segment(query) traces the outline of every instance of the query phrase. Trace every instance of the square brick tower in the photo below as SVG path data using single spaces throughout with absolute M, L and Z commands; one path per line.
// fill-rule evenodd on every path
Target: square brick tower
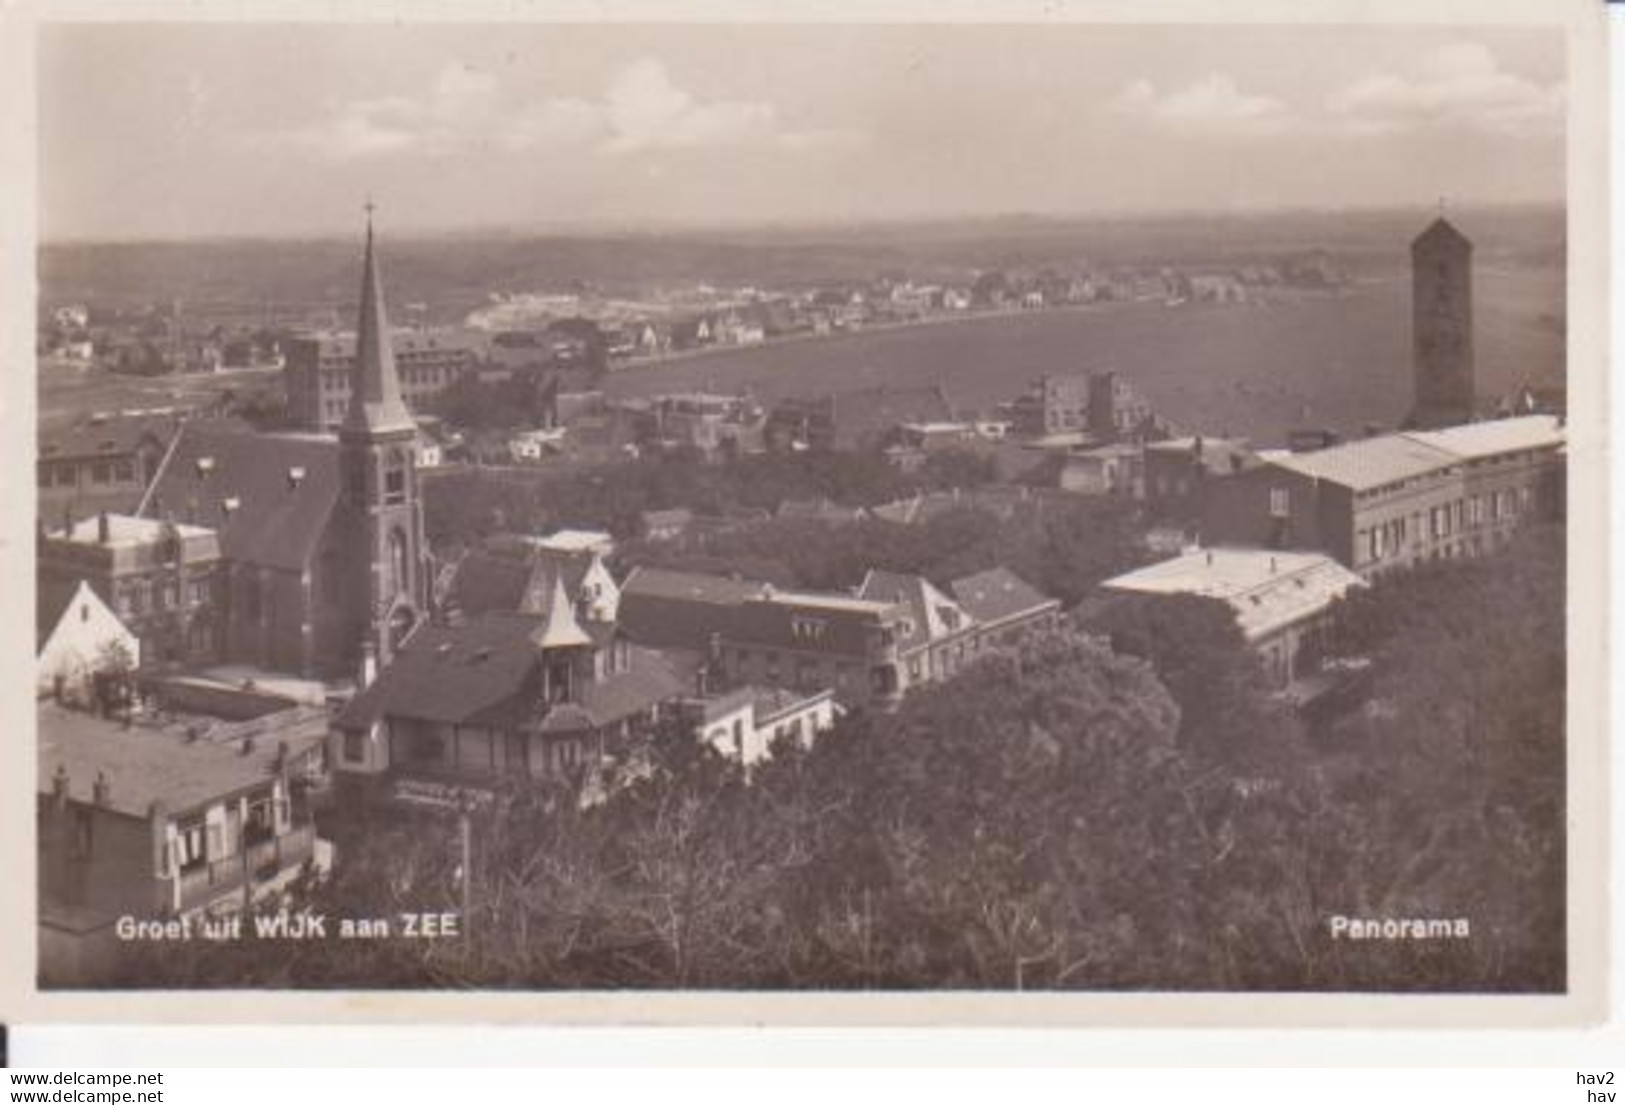
M 1471 242 L 1441 215 L 1411 243 L 1415 403 L 1409 424 L 1426 429 L 1471 421 L 1475 409 L 1474 360 L 1472 326 Z

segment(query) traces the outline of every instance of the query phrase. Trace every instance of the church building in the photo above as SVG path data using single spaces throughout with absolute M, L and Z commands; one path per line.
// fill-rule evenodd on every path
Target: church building
M 186 423 L 174 439 L 138 511 L 142 516 L 212 529 L 219 537 L 223 582 L 218 591 L 221 659 L 312 677 L 329 677 L 354 673 L 367 649 L 383 663 L 426 614 L 430 571 L 424 539 L 421 499 L 413 448 L 416 427 L 402 399 L 369 213 L 364 257 L 358 334 L 348 410 L 337 435 L 261 433 L 205 422 Z

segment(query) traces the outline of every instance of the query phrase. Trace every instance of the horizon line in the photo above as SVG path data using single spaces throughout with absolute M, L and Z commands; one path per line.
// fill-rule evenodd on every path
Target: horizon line
M 1272 217 L 1400 214 L 1413 211 L 1438 213 L 1436 201 L 1435 202 L 1323 205 L 1092 210 L 1088 211 L 1017 211 L 880 216 L 856 218 L 813 217 L 752 220 L 646 219 L 633 222 L 611 219 L 580 220 L 571 222 L 475 223 L 458 226 L 425 226 L 392 232 L 382 225 L 379 234 L 401 242 L 462 237 L 467 239 L 542 237 L 611 239 L 665 235 L 680 236 L 778 233 L 837 232 L 880 227 L 921 227 L 957 223 L 972 225 L 1018 222 L 1092 223 L 1097 222 L 1173 221 L 1196 218 L 1251 219 Z M 123 236 L 64 234 L 36 237 L 35 249 L 92 246 L 137 246 L 346 241 L 350 233 L 338 229 L 310 229 L 281 232 L 217 232 Z M 1457 201 L 1442 213 L 1447 219 L 1453 211 L 1566 211 L 1567 197 L 1544 200 Z

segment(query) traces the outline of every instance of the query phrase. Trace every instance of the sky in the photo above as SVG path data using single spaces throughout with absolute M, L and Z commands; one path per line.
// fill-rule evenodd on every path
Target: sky
M 39 72 L 41 234 L 47 241 L 353 233 L 370 195 L 382 224 L 403 232 L 828 223 L 1032 214 L 1069 215 L 1432 205 L 1562 202 L 1564 67 L 1561 35 L 1539 29 L 1021 25 L 387 25 L 57 24 L 40 29 Z

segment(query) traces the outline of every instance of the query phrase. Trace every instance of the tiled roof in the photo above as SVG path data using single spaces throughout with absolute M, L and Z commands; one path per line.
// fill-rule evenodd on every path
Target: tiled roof
M 1565 427 L 1556 415 L 1536 415 L 1484 421 L 1405 435 L 1415 440 L 1465 459 L 1478 459 L 1518 451 L 1559 447 L 1566 442 Z
M 905 605 L 910 615 L 906 633 L 899 637 L 899 647 L 906 652 L 968 627 L 971 620 L 960 606 L 920 576 L 872 569 L 866 576 L 859 590 L 859 597 L 871 601 Z
M 219 532 L 223 556 L 238 562 L 299 570 L 308 564 L 327 527 L 339 497 L 339 451 L 335 440 L 315 435 L 265 434 L 196 421 L 185 424 L 142 503 L 140 514 L 153 519 L 169 515 L 177 521 L 208 527 Z
M 415 631 L 373 682 L 346 705 L 337 722 L 344 728 L 360 728 L 385 715 L 454 723 L 468 722 L 499 711 L 523 691 L 536 665 L 537 653 L 530 636 L 544 625 L 544 618 L 508 613 L 490 613 L 459 627 L 425 624 Z
M 457 562 L 446 585 L 444 600 L 469 618 L 493 611 L 518 611 L 534 574 L 540 572 L 560 575 L 567 594 L 577 596 L 591 562 L 590 556 L 564 553 L 525 544 L 494 549 L 489 546 L 469 551 Z
M 1018 615 L 1031 614 L 1044 608 L 1058 606 L 1058 601 L 1047 597 L 1006 568 L 996 567 L 952 582 L 950 588 L 964 610 L 977 621 L 984 624 L 993 624 Z
M 104 773 L 109 785 L 109 807 L 123 813 L 144 818 L 153 802 L 162 802 L 170 815 L 181 814 L 256 785 L 271 781 L 280 741 L 273 733 L 259 740 L 247 755 L 238 743 L 189 742 L 181 735 L 136 727 L 126 729 L 119 723 L 43 702 L 38 708 L 37 790 L 50 795 L 58 765 L 67 770 L 70 798 L 90 803 L 97 773 Z M 289 754 L 296 756 L 323 739 L 320 732 L 286 736 Z
M 580 703 L 597 725 L 609 725 L 682 695 L 690 688 L 689 678 L 681 661 L 657 650 L 635 647 L 630 650 L 630 669 L 599 682 L 586 684 L 579 689 Z
M 895 626 L 903 611 L 894 603 L 802 592 L 770 592 L 730 607 L 722 631 L 723 637 L 761 647 L 856 656 L 866 654 L 873 642 L 871 631 L 883 625 Z M 815 628 L 798 631 L 798 626 Z
M 450 723 L 512 723 L 522 721 L 536 706 L 528 690 L 539 654 L 535 637 L 545 629 L 545 618 L 519 614 L 493 613 L 458 627 L 426 625 L 413 634 L 375 681 L 346 706 L 337 721 L 342 728 L 360 728 L 385 715 Z M 631 648 L 629 670 L 600 681 L 577 683 L 577 701 L 554 708 L 543 721 L 542 731 L 562 731 L 611 724 L 682 693 L 690 676 L 680 660 L 650 649 Z
M 1246 549 L 1218 548 L 1194 551 L 1114 578 L 1101 585 L 1111 591 L 1169 595 L 1180 594 L 1220 599 L 1232 608 L 1244 635 L 1252 641 L 1321 610 L 1354 587 L 1365 586 L 1358 576 L 1324 554 Z
M 1315 478 L 1337 483 L 1360 491 L 1438 471 L 1463 462 L 1516 451 L 1560 447 L 1566 439 L 1563 425 L 1555 415 L 1531 415 L 1522 417 L 1476 422 L 1430 431 L 1387 434 L 1315 451 L 1268 456 L 1272 464 Z
M 629 639 L 650 646 L 707 649 L 712 632 L 719 632 L 726 616 L 724 611 L 761 592 L 764 584 L 719 576 L 642 567 L 634 569 L 623 584 L 617 613 L 619 621 Z
M 82 580 L 71 588 L 40 588 L 37 594 L 36 607 L 36 650 L 42 649 L 50 635 L 56 628 L 63 615 L 82 590 L 89 591 L 89 584 Z
M 1289 454 L 1272 461 L 1278 466 L 1312 478 L 1325 480 L 1359 491 L 1438 471 L 1459 462 L 1457 457 L 1424 441 L 1398 434 L 1389 434 L 1309 452 Z
M 144 440 L 151 439 L 161 448 L 176 431 L 177 421 L 170 417 L 151 416 L 125 417 L 121 416 L 75 426 L 41 431 L 38 444 L 38 455 L 43 458 L 72 458 L 128 455 L 134 453 Z

